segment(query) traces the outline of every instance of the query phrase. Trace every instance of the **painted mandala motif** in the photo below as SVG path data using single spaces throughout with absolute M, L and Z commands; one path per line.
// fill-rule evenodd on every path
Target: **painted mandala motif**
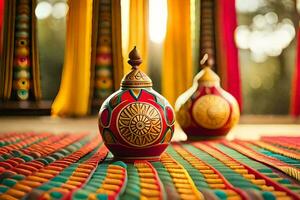
M 214 95 L 207 95 L 200 97 L 195 103 L 192 113 L 196 122 L 200 125 L 206 128 L 211 129 L 216 129 L 221 127 L 224 126 L 228 119 L 230 115 L 230 107 L 227 101 L 224 99 L 218 96 Z
M 158 110 L 152 104 L 144 103 L 133 103 L 129 105 L 122 109 L 118 117 L 118 122 L 117 127 L 123 140 L 129 144 L 133 146 L 139 147 L 143 147 L 152 144 L 158 140 L 160 136 L 162 131 L 162 127 L 161 116 Z

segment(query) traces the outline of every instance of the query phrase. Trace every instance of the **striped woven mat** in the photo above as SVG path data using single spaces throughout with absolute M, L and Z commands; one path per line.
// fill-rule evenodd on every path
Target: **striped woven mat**
M 184 143 L 173 143 L 162 156 L 160 162 L 137 161 L 133 163 L 126 163 L 114 160 L 112 155 L 103 144 L 99 136 L 87 134 L 69 134 L 31 133 L 8 133 L 0 135 L 0 200 L 31 199 L 52 199 L 57 200 L 64 199 L 89 200 L 100 199 L 124 199 L 128 200 L 141 199 L 211 199 L 300 199 L 300 137 L 265 137 L 258 141 L 243 141 L 239 140 L 229 141 L 221 140 L 215 141 Z

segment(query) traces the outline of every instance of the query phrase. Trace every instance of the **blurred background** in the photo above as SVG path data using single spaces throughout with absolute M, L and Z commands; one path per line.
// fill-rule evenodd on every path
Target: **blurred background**
M 235 6 L 237 15 L 238 25 L 235 31 L 235 42 L 238 48 L 243 102 L 242 115 L 288 115 L 290 107 L 290 94 L 292 83 L 292 79 L 295 67 L 296 53 L 296 34 L 299 20 L 300 2 L 292 0 L 235 0 Z M 69 9 L 67 0 L 38 0 L 34 11 L 37 18 L 37 35 L 39 54 L 41 85 L 43 99 L 52 102 L 55 98 L 58 92 L 61 81 L 64 59 L 66 36 L 66 19 Z M 148 72 L 154 83 L 154 89 L 162 93 L 162 61 L 163 45 L 166 33 L 167 20 L 168 14 L 168 4 L 167 0 L 149 0 L 148 13 L 149 30 L 148 35 Z M 191 0 L 190 5 L 191 16 L 190 20 L 191 26 L 192 58 L 193 76 L 199 71 L 199 60 L 200 14 L 200 1 L 196 0 Z M 125 62 L 127 56 L 123 54 L 129 47 L 129 28 L 130 0 L 121 0 L 122 28 L 122 41 L 123 55 Z M 125 63 L 124 68 L 129 68 Z

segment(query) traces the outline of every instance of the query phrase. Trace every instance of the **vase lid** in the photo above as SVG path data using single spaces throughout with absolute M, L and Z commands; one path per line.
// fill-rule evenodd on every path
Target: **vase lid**
M 220 79 L 218 75 L 211 69 L 210 60 L 208 57 L 208 53 L 207 55 L 206 53 L 200 62 L 200 63 L 203 68 L 195 77 L 194 81 L 198 82 L 198 84 L 209 83 L 215 84 L 219 84 L 220 83 Z
M 124 76 L 121 82 L 121 87 L 124 88 L 147 88 L 152 87 L 152 80 L 142 71 L 137 67 L 142 63 L 142 60 L 136 48 L 137 47 L 134 47 L 129 54 L 129 58 L 128 63 L 132 66 L 131 71 Z

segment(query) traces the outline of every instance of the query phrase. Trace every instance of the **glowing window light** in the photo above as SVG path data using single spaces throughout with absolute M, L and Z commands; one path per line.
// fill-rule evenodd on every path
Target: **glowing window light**
M 299 14 L 300 12 L 300 0 L 296 0 L 296 7 Z
M 243 49 L 249 49 L 251 52 L 251 56 L 252 60 L 258 63 L 264 62 L 268 57 L 274 57 L 278 56 L 282 53 L 284 49 L 288 47 L 296 35 L 296 31 L 292 21 L 288 18 L 284 18 L 281 22 L 278 22 L 278 18 L 277 14 L 273 12 L 270 12 L 264 15 L 259 14 L 254 17 L 251 25 L 241 25 L 236 28 L 235 36 L 235 40 L 238 48 Z
M 264 0 L 252 0 L 248 1 L 242 0 L 236 0 L 235 4 L 236 6 L 237 11 L 241 13 L 252 13 L 257 11 L 258 9 L 266 4 L 266 1 Z
M 156 43 L 160 43 L 164 40 L 166 32 L 167 16 L 167 1 L 165 0 L 149 0 L 149 28 L 150 40 Z
M 44 19 L 48 18 L 51 14 L 52 10 L 52 6 L 49 2 L 43 1 L 44 2 L 39 2 L 36 7 L 35 12 L 36 17 L 39 19 Z
M 55 3 L 53 6 L 52 11 L 52 16 L 57 19 L 60 19 L 65 17 L 67 13 L 69 8 L 67 4 L 68 3 L 62 2 L 57 2 L 59 3 Z
M 130 1 L 128 0 L 122 0 L 121 3 L 121 21 L 122 39 L 122 51 L 123 55 L 127 55 L 128 51 L 129 39 L 129 19 Z M 127 57 L 126 58 L 127 60 Z

